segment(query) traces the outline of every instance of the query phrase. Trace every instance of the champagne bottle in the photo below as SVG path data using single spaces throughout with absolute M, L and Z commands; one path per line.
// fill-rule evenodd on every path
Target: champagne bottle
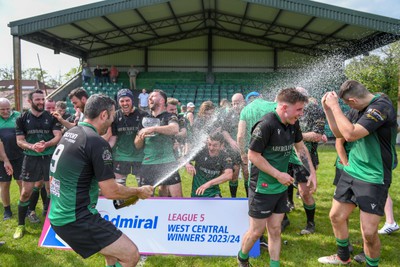
M 136 204 L 139 199 L 139 197 L 138 196 L 134 196 L 130 198 L 125 200 L 113 200 L 113 204 L 115 208 L 116 209 L 120 209 L 124 207 L 130 206 L 131 205 Z

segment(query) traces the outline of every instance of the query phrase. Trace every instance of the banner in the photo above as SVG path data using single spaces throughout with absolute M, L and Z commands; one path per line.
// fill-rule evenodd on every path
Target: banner
M 240 248 L 243 235 L 249 227 L 248 212 L 248 199 L 212 198 L 152 198 L 144 200 L 140 200 L 137 204 L 117 210 L 115 209 L 111 200 L 100 198 L 97 207 L 103 218 L 110 221 L 130 238 L 138 247 L 141 254 L 207 255 L 212 256 L 236 256 Z M 48 218 L 46 219 L 38 246 L 65 249 L 69 248 L 67 244 L 52 231 Z M 253 258 L 259 256 L 260 252 L 259 241 L 254 246 L 250 254 Z

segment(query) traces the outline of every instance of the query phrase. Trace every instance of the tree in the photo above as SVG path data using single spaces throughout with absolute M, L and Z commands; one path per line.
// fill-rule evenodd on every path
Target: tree
M 3 67 L 5 68 L 0 68 L 0 80 L 12 80 L 13 78 L 13 69 L 12 67 L 8 68 L 10 67 Z
M 377 52 L 367 56 L 358 57 L 354 59 L 346 66 L 345 71 L 346 76 L 350 79 L 356 80 L 362 83 L 372 92 L 382 92 L 388 95 L 397 109 L 398 90 L 399 84 L 400 49 L 400 42 L 396 42 L 382 48 L 377 51 Z

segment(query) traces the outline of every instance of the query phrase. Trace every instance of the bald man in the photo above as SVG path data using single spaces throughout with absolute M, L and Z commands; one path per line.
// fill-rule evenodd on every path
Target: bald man
M 240 155 L 240 150 L 237 142 L 238 126 L 239 121 L 241 112 L 245 105 L 245 101 L 244 97 L 241 93 L 237 93 L 232 96 L 231 102 L 232 106 L 227 113 L 225 118 L 223 121 L 222 133 L 225 139 L 226 144 L 227 144 L 225 148 L 229 155 L 233 161 L 233 174 L 232 178 L 229 182 L 231 197 L 235 198 L 237 193 L 239 172 L 240 172 L 240 167 L 242 167 L 243 175 L 245 179 L 245 184 L 248 179 L 247 162 L 243 162 Z
M 23 150 L 17 145 L 16 141 L 16 137 L 15 124 L 16 120 L 20 115 L 20 113 L 11 109 L 11 105 L 10 101 L 6 98 L 0 98 L 0 139 L 4 146 L 5 151 L 8 159 L 14 171 L 14 177 L 21 191 L 21 183 L 20 175 L 22 166 L 23 156 Z M 10 202 L 10 187 L 12 175 L 8 174 L 5 165 L 6 161 L 4 158 L 0 164 L 0 183 L 1 199 L 4 207 L 4 211 L 3 220 L 7 220 L 11 218 L 12 214 Z

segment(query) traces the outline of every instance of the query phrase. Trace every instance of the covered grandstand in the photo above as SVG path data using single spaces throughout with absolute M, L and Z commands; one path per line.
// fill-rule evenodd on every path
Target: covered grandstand
M 233 93 L 239 92 L 246 93 L 254 90 L 263 91 L 271 89 L 280 80 L 294 78 L 291 71 L 302 69 L 319 59 L 330 57 L 340 58 L 337 68 L 342 68 L 344 60 L 370 51 L 400 39 L 400 20 L 380 16 L 305 0 L 109 0 L 15 21 L 9 23 L 14 45 L 14 65 L 16 81 L 16 108 L 21 109 L 20 79 L 21 75 L 21 39 L 52 49 L 57 53 L 63 53 L 77 57 L 93 66 L 116 65 L 122 73 L 118 84 L 83 84 L 90 93 L 103 92 L 113 96 L 116 90 L 128 86 L 128 77 L 124 72 L 133 64 L 142 71 L 138 79 L 138 88 L 160 88 L 184 102 L 200 103 L 207 99 L 217 103 L 223 98 L 230 98 Z M 64 99 L 70 90 L 82 84 L 80 75 L 51 95 L 55 100 Z M 337 86 L 341 78 L 327 76 L 320 79 L 324 88 Z

